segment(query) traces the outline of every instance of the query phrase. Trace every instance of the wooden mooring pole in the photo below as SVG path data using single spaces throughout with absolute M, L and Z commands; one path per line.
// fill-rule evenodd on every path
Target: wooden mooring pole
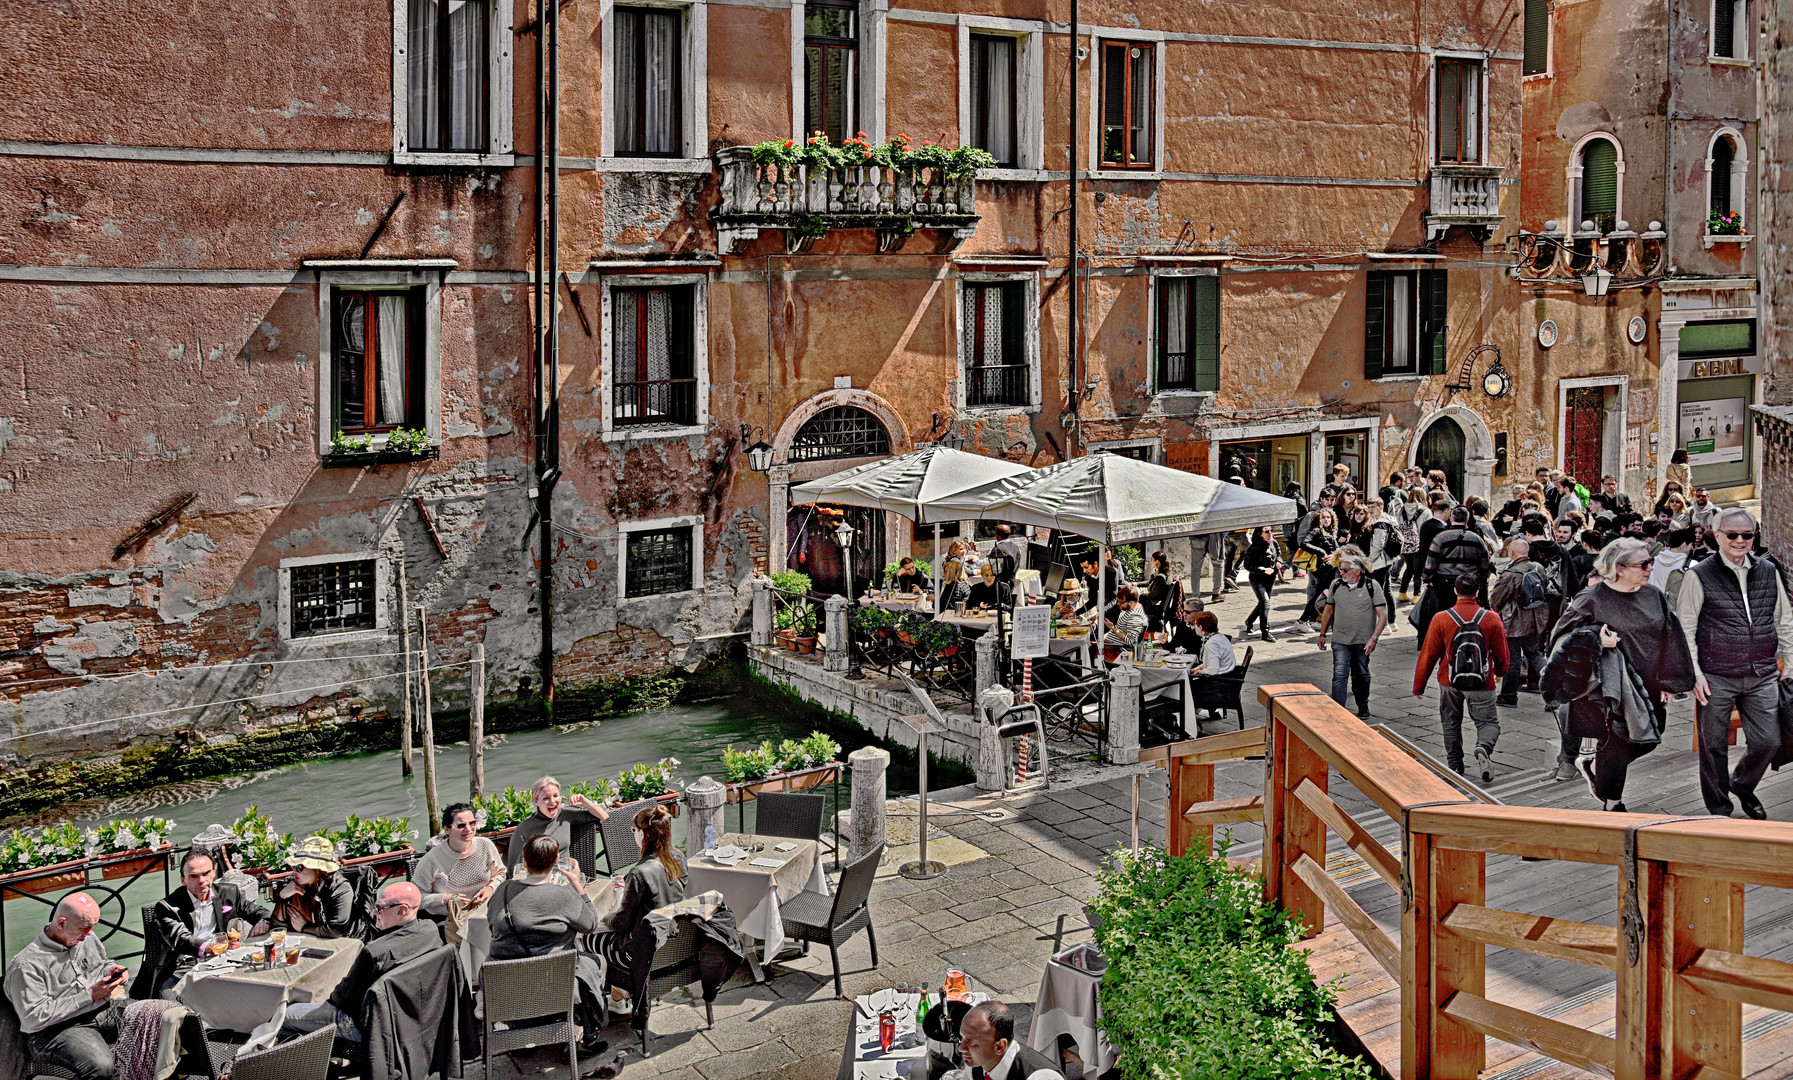
M 431 694 L 430 665 L 425 607 L 420 604 L 418 610 L 420 633 L 420 657 L 423 757 L 426 803 L 430 826 L 430 836 L 441 832 L 440 807 L 437 792 L 434 733 L 431 706 Z
M 408 617 L 403 613 L 408 612 L 406 574 L 401 560 L 399 576 L 399 596 L 402 630 L 402 657 L 404 669 L 403 715 L 401 729 L 401 766 L 402 776 L 409 778 L 413 775 L 412 754 L 413 697 L 413 682 L 411 662 L 411 637 Z
M 483 794 L 484 720 L 486 681 L 484 649 L 483 643 L 476 643 L 472 645 L 469 738 L 469 799 L 477 799 Z

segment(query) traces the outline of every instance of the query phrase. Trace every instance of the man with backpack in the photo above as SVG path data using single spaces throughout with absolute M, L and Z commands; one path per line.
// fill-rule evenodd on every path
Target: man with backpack
M 1434 533 L 1427 549 L 1425 577 L 1428 587 L 1414 621 L 1415 628 L 1424 632 L 1435 616 L 1450 607 L 1453 585 L 1463 575 L 1472 576 L 1478 583 L 1475 595 L 1486 598 L 1486 582 L 1493 568 L 1489 550 L 1481 535 L 1471 526 L 1468 509 L 1462 505 L 1450 508 L 1448 526 Z
M 1490 602 L 1505 627 L 1509 657 L 1524 661 L 1511 663 L 1501 683 L 1496 705 L 1516 708 L 1520 683 L 1524 681 L 1527 692 L 1536 692 L 1543 665 L 1541 644 L 1549 623 L 1549 588 L 1543 567 L 1530 558 L 1530 545 L 1522 538 L 1516 537 L 1508 542 L 1507 554 L 1512 561 L 1496 580 L 1490 589 Z
M 1423 696 L 1428 674 L 1436 666 L 1440 697 L 1439 706 L 1448 763 L 1453 771 L 1465 776 L 1461 725 L 1466 707 L 1474 724 L 1476 737 L 1474 756 L 1477 773 L 1484 783 L 1492 780 L 1491 758 L 1500 733 L 1496 702 L 1497 679 L 1508 671 L 1509 658 L 1505 628 L 1499 615 L 1480 606 L 1476 598 L 1482 584 L 1475 574 L 1464 573 L 1454 580 L 1455 605 L 1434 615 L 1427 628 L 1415 668 L 1413 692 L 1416 697 Z

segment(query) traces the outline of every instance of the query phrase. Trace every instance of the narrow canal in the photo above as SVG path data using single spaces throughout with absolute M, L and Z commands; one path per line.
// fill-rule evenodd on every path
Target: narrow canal
M 117 818 L 155 815 L 175 821 L 174 840 L 180 846 L 214 821 L 229 827 L 252 803 L 270 818 L 277 831 L 299 838 L 327 829 L 340 829 L 347 815 L 409 818 L 423 848 L 428 825 L 420 754 L 412 778 L 402 778 L 396 750 L 302 762 L 268 771 L 158 788 L 101 804 L 83 803 L 72 820 L 81 827 Z M 552 775 L 565 783 L 613 776 L 635 763 L 677 758 L 680 787 L 706 775 L 723 780 L 722 751 L 728 743 L 740 748 L 809 735 L 809 725 L 751 710 L 743 700 L 684 705 L 636 715 L 509 734 L 485 752 L 485 791 L 492 792 L 511 786 L 526 788 L 542 775 Z M 10 894 L 3 906 L 7 960 L 39 930 L 50 908 L 33 900 Z M 122 903 L 95 892 L 107 921 L 120 917 L 133 930 L 140 929 L 138 909 L 165 896 L 161 873 L 155 871 L 123 891 Z M 468 748 L 464 742 L 437 749 L 438 791 L 443 805 L 467 798 Z M 913 769 L 890 774 L 892 796 L 913 789 Z M 112 946 L 113 953 L 136 951 L 137 939 L 120 937 Z M 681 842 L 688 815 L 681 813 L 673 834 Z M 847 778 L 843 775 L 839 795 L 842 805 L 848 801 Z M 842 755 L 873 740 L 865 738 L 843 747 Z M 726 821 L 734 829 L 738 810 L 730 806 Z M 831 784 L 815 789 L 833 799 Z M 747 825 L 752 828 L 755 813 L 748 803 Z

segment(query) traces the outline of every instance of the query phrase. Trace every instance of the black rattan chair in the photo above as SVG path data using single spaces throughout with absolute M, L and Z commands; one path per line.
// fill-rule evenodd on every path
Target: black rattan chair
M 1244 727 L 1244 712 L 1242 702 L 1243 685 L 1252 662 L 1254 648 L 1249 646 L 1245 649 L 1243 658 L 1232 672 L 1215 676 L 1199 676 L 1194 679 L 1194 706 L 1199 709 L 1218 710 L 1223 715 L 1229 710 L 1237 713 L 1239 730 Z
M 757 796 L 755 835 L 819 841 L 826 811 L 826 796 L 818 793 L 765 792 Z
M 590 825 L 573 827 L 567 855 L 576 861 L 586 879 L 594 878 L 598 875 L 597 862 L 597 849 L 598 827 Z
M 537 957 L 485 962 L 480 970 L 485 1075 L 492 1075 L 492 1056 L 564 1041 L 568 1049 L 570 1075 L 578 1076 L 577 1050 L 575 952 L 563 951 Z M 539 1021 L 533 1024 L 519 1026 L 522 1021 Z
M 56 1065 L 37 1062 L 31 1058 L 27 1039 L 20 1029 L 20 1021 L 10 1000 L 4 993 L 0 993 L 0 1068 L 22 1078 L 42 1077 L 60 1080 L 76 1080 L 76 1073 Z
M 329 1072 L 335 1025 L 331 1024 L 293 1040 L 278 1044 L 268 1049 L 237 1057 L 230 1068 L 230 1080 L 326 1080 Z
M 641 810 L 655 804 L 650 800 L 643 800 L 614 808 L 601 826 L 608 869 L 612 875 L 621 874 L 627 868 L 640 861 L 641 852 L 633 837 L 633 818 Z
M 164 947 L 163 935 L 154 918 L 154 905 L 141 907 L 144 948 L 142 966 L 153 973 L 160 965 L 160 960 Z M 160 988 L 150 987 L 151 993 L 155 992 Z
M 805 954 L 811 941 L 826 944 L 830 950 L 837 996 L 842 995 L 838 947 L 862 929 L 867 933 L 873 967 L 879 964 L 874 931 L 869 910 L 869 894 L 886 846 L 880 844 L 843 870 L 835 896 L 806 891 L 800 893 L 782 906 L 781 914 L 785 936 L 804 943 Z
M 634 1022 L 639 1029 L 643 1056 L 651 1054 L 649 1020 L 653 1001 L 668 992 L 701 980 L 700 951 L 705 939 L 697 924 L 687 917 L 677 920 L 677 930 L 655 952 L 650 966 L 647 985 L 637 998 Z M 713 1002 L 705 999 L 706 1027 L 713 1027 Z

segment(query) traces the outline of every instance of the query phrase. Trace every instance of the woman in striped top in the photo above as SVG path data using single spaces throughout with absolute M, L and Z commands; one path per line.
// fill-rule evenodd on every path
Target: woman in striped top
M 471 908 L 483 904 L 507 875 L 501 855 L 490 839 L 478 836 L 476 812 L 469 803 L 452 804 L 444 812 L 446 840 L 432 846 L 419 862 L 412 879 L 423 891 L 423 910 L 438 915 L 446 913 L 448 896 L 458 896 Z

